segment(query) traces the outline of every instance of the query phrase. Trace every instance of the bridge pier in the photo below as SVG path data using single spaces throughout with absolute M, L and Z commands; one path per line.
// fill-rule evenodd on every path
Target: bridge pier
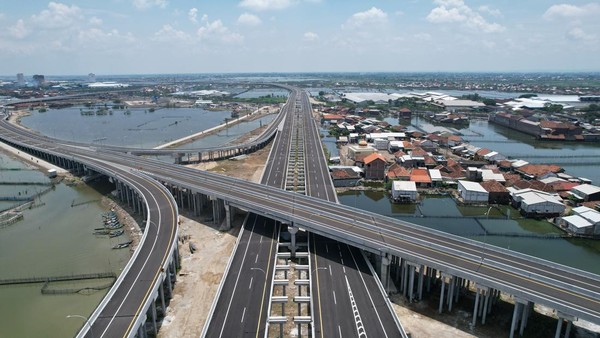
M 138 328 L 137 333 L 137 337 L 140 338 L 147 338 L 147 333 L 145 327 L 145 323 L 142 323 Z
M 572 316 L 559 312 L 557 312 L 558 318 L 557 326 L 555 334 L 555 338 L 559 338 L 562 332 L 563 321 L 567 321 L 567 325 L 565 330 L 564 337 L 567 338 L 570 336 L 570 332 L 572 328 L 572 322 L 577 319 L 576 317 Z
M 154 335 L 156 338 L 158 331 L 157 323 L 157 319 L 156 302 L 154 301 L 152 302 L 151 303 L 151 309 L 152 323 L 152 327 Z
M 482 286 L 476 284 L 475 289 L 476 297 L 473 312 L 473 317 L 471 326 L 474 327 L 477 322 L 477 317 L 482 317 L 482 324 L 485 324 L 486 317 L 490 310 L 489 306 L 490 300 L 490 290 L 488 287 Z
M 518 324 L 521 323 L 520 333 L 521 337 L 526 323 L 523 323 L 523 318 L 527 318 L 528 314 L 524 314 L 525 310 L 524 309 L 526 304 L 531 302 L 514 297 L 515 304 L 509 337 L 513 338 Z M 529 306 L 526 307 L 529 308 Z M 529 310 L 526 311 L 529 312 Z
M 232 214 L 231 216 L 232 211 L 229 202 L 225 201 L 224 200 L 225 220 L 225 224 L 220 230 L 224 231 L 228 231 L 231 229 L 232 225 Z
M 295 225 L 290 224 L 289 226 L 288 224 L 288 230 L 291 236 L 291 243 L 290 247 L 291 253 L 291 257 L 294 258 L 296 257 L 296 248 L 297 250 L 296 243 L 296 235 L 299 229 L 300 228 L 293 226 Z

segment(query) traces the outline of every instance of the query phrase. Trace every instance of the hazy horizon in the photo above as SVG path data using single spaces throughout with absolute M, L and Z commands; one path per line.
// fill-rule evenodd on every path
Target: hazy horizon
M 292 0 L 227 0 L 216 2 L 202 2 L 194 0 L 174 0 L 52 1 L 33 0 L 25 2 L 6 2 L 0 10 L 0 73 L 10 76 L 17 74 L 80 74 L 115 75 L 233 73 L 355 73 L 453 72 L 486 73 L 571 73 L 600 71 L 600 20 L 600 4 L 585 0 L 555 1 L 535 0 L 519 3 L 476 0 L 415 0 L 403 2 L 374 1 Z

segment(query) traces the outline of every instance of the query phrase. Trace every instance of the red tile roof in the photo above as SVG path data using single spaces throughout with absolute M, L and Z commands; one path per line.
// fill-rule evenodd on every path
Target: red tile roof
M 364 158 L 364 163 L 367 164 L 368 164 L 378 159 L 384 162 L 386 162 L 385 158 L 380 154 L 378 153 L 372 153 Z
M 528 164 L 518 168 L 516 170 L 525 174 L 534 176 L 536 177 L 544 175 L 548 173 L 557 173 L 563 171 L 561 167 L 557 165 L 537 164 Z
M 415 182 L 422 183 L 431 183 L 431 179 L 430 177 L 427 169 L 422 169 L 418 168 L 420 169 L 413 169 L 411 173 L 410 180 Z
M 488 181 L 482 182 L 479 184 L 488 192 L 504 193 L 508 193 L 508 190 L 500 183 L 496 181 L 492 180 Z

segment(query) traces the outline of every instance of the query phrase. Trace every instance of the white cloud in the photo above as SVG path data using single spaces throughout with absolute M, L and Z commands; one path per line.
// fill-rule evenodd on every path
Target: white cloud
M 198 9 L 196 8 L 191 8 L 188 12 L 188 16 L 189 20 L 195 23 L 197 22 L 197 17 Z
M 582 41 L 594 41 L 596 37 L 594 35 L 586 33 L 583 29 L 579 27 L 576 27 L 571 29 L 566 33 L 567 37 L 573 40 Z
M 346 26 L 355 28 L 362 27 L 366 25 L 372 25 L 386 23 L 388 18 L 387 13 L 375 7 L 373 7 L 367 11 L 354 13 L 347 21 Z
M 100 25 L 104 22 L 99 18 L 94 16 L 95 17 L 91 17 L 88 21 L 91 25 Z
M 133 0 L 133 5 L 138 9 L 142 10 L 147 9 L 153 7 L 165 8 L 167 6 L 168 2 L 167 0 Z
M 465 4 L 463 0 L 434 0 L 434 3 L 439 5 L 429 13 L 426 19 L 430 22 L 436 24 L 449 24 L 456 23 L 473 30 L 480 31 L 487 33 L 491 33 L 504 31 L 505 27 L 497 23 L 488 22 L 479 12 L 472 9 Z M 490 11 L 489 7 L 484 7 L 484 11 Z
M 122 34 L 116 29 L 105 31 L 98 28 L 91 28 L 89 29 L 80 31 L 78 34 L 79 46 L 85 46 L 97 49 L 103 49 L 108 47 L 112 48 L 117 45 L 123 44 L 127 44 L 129 45 L 135 42 L 135 38 L 130 33 L 126 34 Z
M 20 18 L 15 25 L 9 28 L 9 34 L 18 39 L 21 39 L 25 37 L 29 34 L 29 30 L 25 27 L 24 21 Z
M 31 17 L 32 22 L 41 27 L 51 29 L 70 27 L 72 26 L 77 22 L 83 20 L 83 16 L 80 8 L 74 5 L 70 6 L 60 3 L 50 2 L 47 9 L 44 10 L 38 14 Z
M 318 34 L 317 34 L 313 32 L 305 32 L 303 35 L 303 37 L 304 41 L 308 41 L 310 42 L 318 40 L 319 38 Z
M 600 14 L 600 4 L 594 3 L 590 3 L 580 6 L 568 4 L 559 4 L 551 6 L 544 14 L 543 17 L 548 20 L 551 20 L 557 18 L 581 18 L 587 16 L 592 16 Z
M 257 11 L 274 10 L 278 10 L 288 8 L 296 2 L 293 0 L 242 0 L 239 5 L 241 7 Z
M 503 16 L 500 10 L 486 5 L 485 5 L 478 7 L 479 12 L 490 14 L 492 16 L 497 17 L 501 17 Z
M 256 26 L 261 25 L 262 21 L 258 16 L 248 13 L 243 13 L 238 17 L 237 22 L 239 24 L 249 26 Z
M 216 20 L 212 22 L 206 22 L 204 26 L 200 27 L 197 31 L 197 35 L 201 40 L 218 42 L 225 43 L 238 43 L 243 41 L 243 36 L 237 33 L 231 31 L 225 26 L 223 24 L 221 20 Z
M 154 34 L 153 40 L 166 42 L 173 41 L 186 41 L 190 39 L 190 35 L 180 30 L 175 29 L 174 27 L 168 24 L 164 24 L 161 29 Z

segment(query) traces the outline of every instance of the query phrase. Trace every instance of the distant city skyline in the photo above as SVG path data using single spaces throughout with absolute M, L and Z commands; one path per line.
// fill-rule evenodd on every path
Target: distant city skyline
M 600 71 L 600 4 L 588 1 L 563 1 L 529 0 L 525 2 L 460 0 L 365 1 L 299 0 L 249 0 L 227 1 L 173 0 L 43 1 L 6 1 L 0 8 L 0 75 L 11 76 L 22 73 L 28 78 L 35 74 L 58 75 L 87 75 L 184 73 L 293 72 L 476 72 Z

